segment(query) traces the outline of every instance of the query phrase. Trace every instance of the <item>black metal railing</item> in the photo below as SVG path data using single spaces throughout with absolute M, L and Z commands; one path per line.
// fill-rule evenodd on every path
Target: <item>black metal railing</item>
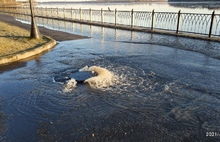
M 100 9 L 102 10 L 82 9 L 76 9 L 68 8 L 70 9 L 62 8 L 45 8 L 35 7 L 35 15 L 36 17 L 52 19 L 69 21 L 82 23 L 87 24 L 93 24 L 101 26 L 107 26 L 117 28 L 124 28 L 126 29 L 153 32 L 160 32 L 164 33 L 168 32 L 176 35 L 191 34 L 195 37 L 195 35 L 207 37 L 208 39 L 215 38 L 220 38 L 220 15 L 213 12 L 209 14 L 189 13 L 183 13 L 180 11 L 176 12 L 165 12 L 145 11 L 136 11 L 132 9 L 131 11 L 121 11 L 116 9 L 114 10 L 106 10 Z M 6 8 L 0 7 L 0 11 L 5 13 L 12 14 L 16 17 L 22 20 L 29 20 L 30 10 L 29 12 L 29 7 L 8 7 Z

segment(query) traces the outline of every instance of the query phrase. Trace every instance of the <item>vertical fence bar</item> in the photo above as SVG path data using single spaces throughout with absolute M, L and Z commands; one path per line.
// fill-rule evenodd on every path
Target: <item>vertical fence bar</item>
M 71 19 L 73 19 L 73 10 L 71 6 Z
M 65 10 L 65 6 L 63 9 L 63 18 L 66 19 Z
M 101 23 L 103 23 L 103 9 L 101 7 Z
M 90 24 L 92 21 L 92 9 L 90 7 L 89 11 L 90 17 Z
M 213 23 L 215 15 L 215 11 L 212 12 L 212 13 L 210 27 L 209 34 L 209 38 L 210 38 L 212 33 Z
M 57 18 L 59 18 L 59 11 L 58 7 L 56 8 L 57 12 Z
M 41 16 L 43 16 L 43 8 L 41 6 Z M 43 26 L 43 17 L 41 17 L 41 22 Z
M 81 8 L 79 9 L 80 15 L 80 22 L 82 19 L 82 9 Z
M 132 8 L 131 13 L 131 28 L 133 28 L 134 20 L 134 12 Z
M 48 8 L 46 8 L 46 17 L 48 17 Z
M 117 25 L 117 9 L 115 9 L 115 25 Z
M 26 21 L 29 22 L 29 19 L 30 13 L 27 7 L 26 11 L 27 15 L 26 17 Z
M 54 18 L 52 18 L 52 23 L 54 29 L 55 27 L 54 22 Z
M 43 8 L 41 6 L 41 16 L 43 16 Z
M 181 10 L 179 10 L 178 13 L 177 24 L 176 33 L 179 33 L 179 29 L 180 21 Z
M 152 18 L 151 27 L 151 31 L 153 31 L 154 27 L 154 17 L 155 13 L 153 8 L 152 13 Z
M 53 8 L 51 8 L 51 13 L 50 17 L 53 17 Z
M 53 8 L 51 8 L 51 17 L 55 17 L 53 15 Z M 52 20 L 52 26 L 54 29 L 54 18 L 50 19 Z

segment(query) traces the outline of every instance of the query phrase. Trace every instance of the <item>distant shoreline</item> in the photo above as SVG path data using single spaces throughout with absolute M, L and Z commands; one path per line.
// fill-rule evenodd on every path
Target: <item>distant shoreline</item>
M 80 1 L 82 2 L 76 1 L 66 1 L 68 2 L 60 1 L 53 1 L 55 2 L 52 1 L 50 2 L 38 2 L 39 4 L 44 3 L 42 4 L 47 3 L 68 3 L 66 4 L 71 3 L 142 3 L 139 1 L 132 2 L 130 1 Z M 166 1 L 144 1 L 147 2 L 168 2 Z
M 220 2 L 217 0 L 100 0 L 98 1 L 65 1 L 67 2 L 63 1 L 58 1 L 42 2 L 37 2 L 40 3 L 122 3 L 126 2 L 124 3 L 131 2 L 129 3 L 142 2 L 211 2 L 209 1 L 216 2 Z

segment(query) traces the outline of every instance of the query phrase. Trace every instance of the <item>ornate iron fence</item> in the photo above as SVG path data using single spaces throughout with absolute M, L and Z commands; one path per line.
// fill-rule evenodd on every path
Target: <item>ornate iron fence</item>
M 214 18 L 213 23 L 213 27 L 212 31 L 213 35 L 218 35 L 219 37 L 220 33 L 220 15 L 215 15 Z
M 210 38 L 214 36 L 215 37 L 219 38 L 220 34 L 220 16 L 214 12 L 209 14 L 187 13 L 181 13 L 181 11 L 175 13 L 173 12 L 164 12 L 144 11 L 135 11 L 133 10 L 129 11 L 109 10 L 78 9 L 52 8 L 43 8 L 35 7 L 35 16 L 41 18 L 53 19 L 60 20 L 65 20 L 75 22 L 81 22 L 89 24 L 94 24 L 102 26 L 108 26 L 118 28 L 118 27 L 133 30 L 137 29 L 140 31 L 149 31 L 153 32 L 158 31 L 165 31 L 172 32 L 177 35 L 180 33 L 183 34 L 188 34 L 192 33 L 193 34 L 202 35 Z M 30 20 L 29 16 L 30 12 L 29 7 L 9 7 L 5 8 L 0 6 L 0 12 L 11 14 L 17 18 L 24 20 Z
M 108 11 L 104 10 L 106 11 L 101 11 L 103 12 L 102 17 L 103 21 L 100 22 L 104 23 L 102 22 L 107 23 L 112 23 L 116 24 L 116 15 L 115 17 L 116 13 L 117 10 L 113 11 Z
M 211 14 L 202 14 L 204 15 L 199 14 L 195 14 L 183 13 L 182 15 L 181 13 L 180 31 L 183 32 L 188 32 L 203 34 L 209 34 L 209 30 L 211 22 Z
M 141 27 L 146 27 L 150 28 L 151 26 L 152 17 L 152 13 L 151 12 L 139 11 L 135 11 L 134 14 L 134 18 L 133 16 L 134 21 L 134 25 Z
M 175 13 L 161 12 L 155 12 L 154 17 L 154 28 L 157 29 L 162 29 L 175 31 L 177 26 L 177 16 L 179 16 Z

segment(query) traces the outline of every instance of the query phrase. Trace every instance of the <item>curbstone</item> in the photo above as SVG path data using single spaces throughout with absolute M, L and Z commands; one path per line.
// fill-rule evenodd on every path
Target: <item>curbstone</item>
M 5 56 L 1 58 L 0 59 L 0 65 L 8 64 L 14 62 L 28 58 L 42 53 L 51 49 L 54 48 L 57 43 L 55 40 L 49 37 L 45 36 L 42 37 L 49 39 L 48 40 L 50 41 L 40 46 L 24 50 L 19 52 L 12 55 Z

